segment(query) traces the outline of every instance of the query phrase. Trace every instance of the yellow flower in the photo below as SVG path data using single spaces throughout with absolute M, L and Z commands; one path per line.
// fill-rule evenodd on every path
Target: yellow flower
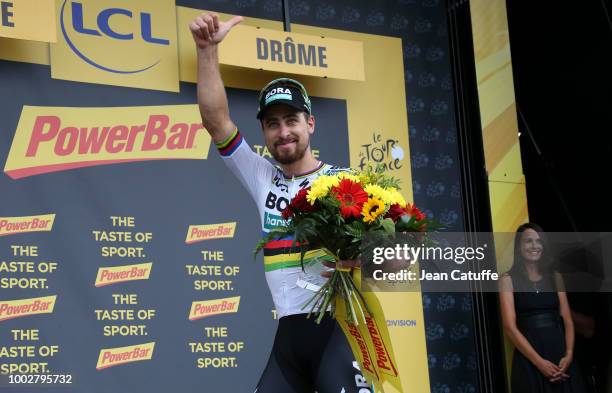
M 330 187 L 333 186 L 337 185 L 339 183 L 339 179 L 338 175 L 321 175 L 314 180 L 312 184 L 313 186 L 321 184 L 329 185 Z
M 388 201 L 384 201 L 391 205 L 394 204 L 399 204 L 402 208 L 406 206 L 406 202 L 402 195 L 401 194 L 396 188 L 392 187 L 386 189 Z
M 345 178 L 350 180 L 354 182 L 360 182 L 360 177 L 352 174 L 348 172 L 341 172 L 337 175 L 339 179 L 343 179 Z
M 368 194 L 369 196 L 380 199 L 380 200 L 384 200 L 387 192 L 381 187 L 376 184 L 368 184 L 364 189 Z
M 334 186 L 338 185 L 339 181 L 338 176 L 332 176 L 322 175 L 314 180 L 308 193 L 306 198 L 309 203 L 313 206 L 317 199 L 328 195 L 330 189 Z
M 372 222 L 378 217 L 385 212 L 385 203 L 381 200 L 377 198 L 369 198 L 367 202 L 363 206 L 361 214 L 364 216 L 363 221 L 367 223 Z
M 316 186 L 311 186 L 311 188 L 308 192 L 306 198 L 308 202 L 312 205 L 314 205 L 314 204 L 317 199 L 317 198 L 322 197 L 327 195 L 329 189 L 322 184 L 320 184 L 315 187 Z
M 363 172 L 361 172 L 358 177 L 359 177 L 360 182 L 364 185 L 369 184 L 371 181 L 370 177 L 367 173 Z

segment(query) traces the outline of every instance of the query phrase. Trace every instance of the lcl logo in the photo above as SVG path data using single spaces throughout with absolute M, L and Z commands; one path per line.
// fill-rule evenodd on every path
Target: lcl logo
M 168 46 L 170 43 L 168 39 L 154 37 L 152 31 L 152 25 L 153 23 L 151 14 L 146 12 L 140 12 L 136 17 L 131 10 L 120 8 L 109 8 L 101 10 L 97 15 L 95 22 L 91 20 L 86 21 L 84 17 L 84 7 L 83 3 L 72 1 L 69 7 L 72 18 L 72 30 L 79 34 L 94 36 L 107 37 L 115 40 L 126 41 L 131 41 L 136 40 L 134 31 L 117 31 L 121 29 L 114 28 L 110 25 L 116 25 L 119 18 L 128 18 L 132 20 L 139 19 L 140 25 L 139 37 L 145 42 L 152 45 L 159 45 Z M 102 65 L 85 54 L 83 50 L 79 49 L 73 40 L 69 37 L 65 20 L 67 0 L 64 0 L 61 7 L 60 16 L 60 26 L 65 40 L 67 44 L 76 55 L 84 61 L 93 66 L 104 71 L 121 74 L 133 74 L 145 71 L 153 67 L 158 64 L 160 60 L 155 61 L 154 63 L 142 68 L 130 70 L 121 70 Z

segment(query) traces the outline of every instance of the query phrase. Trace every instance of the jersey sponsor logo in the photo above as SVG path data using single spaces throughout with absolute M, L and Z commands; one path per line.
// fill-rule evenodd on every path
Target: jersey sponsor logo
M 282 182 L 282 176 L 278 173 L 276 173 L 272 181 L 274 185 L 278 188 L 280 192 L 288 192 L 288 186 L 286 183 Z
M 239 306 L 240 296 L 234 297 L 203 301 L 194 301 L 191 307 L 189 317 L 191 321 L 214 315 L 230 313 L 237 313 Z
M 55 214 L 48 214 L 44 215 L 15 217 L 0 217 L 0 236 L 29 232 L 51 231 L 55 217 Z
M 286 182 L 284 182 L 282 172 L 278 171 L 275 175 L 272 181 L 272 182 L 276 187 L 280 189 L 281 192 L 288 192 L 288 186 Z M 298 187 L 301 188 L 305 188 L 310 182 L 310 178 L 305 178 L 299 183 Z
M 96 367 L 97 370 L 128 363 L 152 359 L 155 342 L 146 343 L 122 347 L 120 347 L 101 349 Z
M 228 222 L 226 223 L 199 225 L 190 225 L 187 232 L 186 243 L 189 244 L 206 240 L 225 238 L 233 238 L 236 230 L 236 222 Z
M 265 212 L 264 215 L 264 228 L 268 230 L 271 230 L 279 227 L 283 227 L 286 226 L 286 221 L 280 216 L 272 214 Z
M 0 301 L 0 321 L 32 315 L 52 313 L 53 311 L 57 295 L 52 296 L 5 301 Z
M 280 192 L 288 192 L 288 186 L 286 182 L 284 182 L 283 178 L 282 173 L 277 172 L 274 177 L 272 181 L 273 184 L 278 188 Z M 299 188 L 303 188 L 307 186 L 310 182 L 310 178 L 306 178 L 300 182 L 298 186 Z
M 112 267 L 105 267 L 99 268 L 96 280 L 94 285 L 97 287 L 128 281 L 141 280 L 145 280 L 149 279 L 152 263 L 145 263 L 141 264 L 136 264 Z
M 278 211 L 278 212 L 282 212 L 289 204 L 289 199 L 288 199 L 284 197 L 279 197 L 274 193 L 270 191 L 267 196 L 266 199 L 265 203 L 265 207 L 269 209 L 274 209 Z

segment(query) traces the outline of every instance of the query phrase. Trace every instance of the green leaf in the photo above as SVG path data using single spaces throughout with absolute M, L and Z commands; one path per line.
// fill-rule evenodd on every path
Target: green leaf
M 361 221 L 356 220 L 345 226 L 345 233 L 350 236 L 354 238 L 353 241 L 358 240 L 359 240 L 364 236 L 366 231 L 365 226 Z
M 391 218 L 387 218 L 382 221 L 381 225 L 383 229 L 386 233 L 395 233 L 395 224 Z

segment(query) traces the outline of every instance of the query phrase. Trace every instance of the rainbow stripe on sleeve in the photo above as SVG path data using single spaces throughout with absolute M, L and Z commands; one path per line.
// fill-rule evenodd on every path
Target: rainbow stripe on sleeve
M 243 139 L 237 128 L 236 128 L 232 134 L 227 138 L 222 141 L 216 143 L 216 146 L 222 156 L 230 156 L 240 145 Z

